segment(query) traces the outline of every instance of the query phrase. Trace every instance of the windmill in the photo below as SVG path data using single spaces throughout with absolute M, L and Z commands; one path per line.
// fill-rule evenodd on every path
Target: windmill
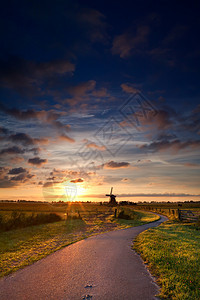
M 110 194 L 107 194 L 105 195 L 110 197 L 109 204 L 112 205 L 116 205 L 117 203 L 116 198 L 115 200 L 116 196 L 112 194 L 113 188 L 112 186 L 111 189 Z

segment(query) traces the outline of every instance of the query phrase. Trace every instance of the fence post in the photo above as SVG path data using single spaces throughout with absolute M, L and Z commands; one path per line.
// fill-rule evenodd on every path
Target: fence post
M 181 222 L 181 212 L 178 208 L 178 218 Z

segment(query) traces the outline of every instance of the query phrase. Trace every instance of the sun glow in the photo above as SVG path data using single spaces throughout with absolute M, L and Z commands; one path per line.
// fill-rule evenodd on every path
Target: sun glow
M 45 199 L 45 200 L 50 201 L 79 201 L 78 197 L 82 196 L 86 193 L 86 189 L 84 187 L 82 182 L 74 182 L 70 179 L 66 179 L 60 183 L 53 182 L 45 185 L 43 187 L 43 195 Z

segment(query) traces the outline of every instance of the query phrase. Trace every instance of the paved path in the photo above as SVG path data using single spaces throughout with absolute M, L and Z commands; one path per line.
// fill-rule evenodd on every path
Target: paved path
M 145 225 L 103 234 L 86 239 L 66 247 L 33 264 L 19 271 L 0 280 L 0 300 L 16 300 L 20 299 L 39 300 L 53 299 L 60 300 L 98 299 L 109 300 L 146 300 L 155 299 L 154 295 L 158 292 L 158 288 L 151 277 L 141 259 L 131 248 L 132 240 L 140 233 L 148 228 L 157 226 L 168 218 L 162 217 L 159 221 Z

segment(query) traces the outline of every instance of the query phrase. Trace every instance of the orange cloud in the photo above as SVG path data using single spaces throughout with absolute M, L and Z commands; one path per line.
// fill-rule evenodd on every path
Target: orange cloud
M 84 180 L 81 178 L 77 178 L 79 179 L 74 179 L 69 182 L 76 183 L 82 183 Z
M 122 86 L 121 87 L 124 92 L 129 93 L 135 94 L 139 92 L 139 90 L 130 85 L 129 85 L 125 83 L 124 83 L 120 85 Z
M 125 58 L 130 56 L 135 49 L 135 51 L 142 45 L 146 43 L 149 32 L 149 27 L 147 26 L 138 26 L 135 36 L 133 36 L 132 32 L 127 32 L 122 34 L 115 37 L 113 41 L 113 45 L 111 50 L 113 55 L 120 55 L 121 58 Z
M 74 139 L 69 137 L 69 136 L 62 134 L 64 135 L 60 135 L 58 138 L 58 140 L 62 141 L 66 141 L 72 143 L 76 142 L 75 141 Z

